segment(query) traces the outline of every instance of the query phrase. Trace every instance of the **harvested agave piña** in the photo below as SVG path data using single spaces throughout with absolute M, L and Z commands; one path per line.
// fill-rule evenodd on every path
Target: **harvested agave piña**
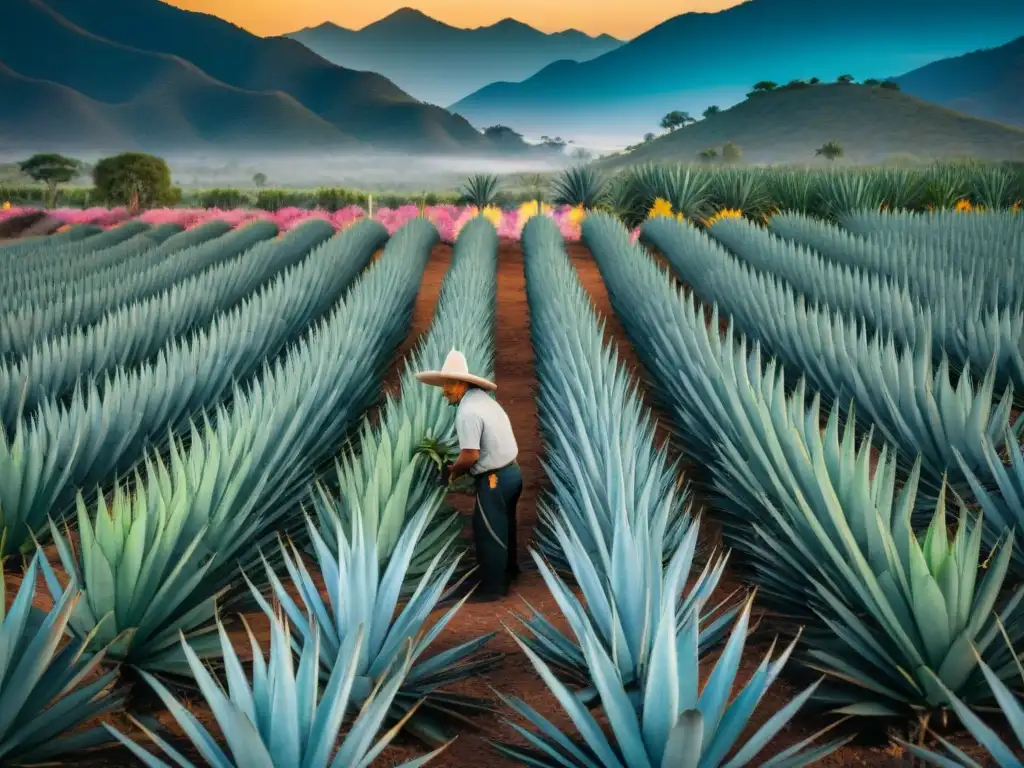
M 454 538 L 447 538 L 417 579 L 408 576 L 421 538 L 427 533 L 436 506 L 428 502 L 406 522 L 387 559 L 381 555 L 373 527 L 365 524 L 358 500 L 354 500 L 350 534 L 337 522 L 331 546 L 307 518 L 315 566 L 322 576 L 326 599 L 308 571 L 296 546 L 280 543 L 280 554 L 290 583 L 287 587 L 268 564 L 263 564 L 275 603 L 284 611 L 298 635 L 296 642 L 304 647 L 316 643 L 323 649 L 319 662 L 326 673 L 333 671 L 338 651 L 361 626 L 367 632 L 356 667 L 352 697 L 361 704 L 404 646 L 409 646 L 409 668 L 389 710 L 388 720 L 402 723 L 405 730 L 433 747 L 452 739 L 451 724 L 472 724 L 471 717 L 491 709 L 485 702 L 472 697 L 451 693 L 442 689 L 492 667 L 502 655 L 478 653 L 495 634 L 489 633 L 437 653 L 430 647 L 463 604 L 465 597 L 431 624 L 429 620 L 458 566 L 459 556 L 448 557 Z M 275 609 L 253 588 L 253 595 L 268 616 L 274 616 Z M 399 608 L 403 587 L 413 581 L 413 595 Z
M 365 634 L 358 627 L 334 653 L 333 671 L 322 686 L 318 672 L 322 653 L 315 624 L 310 625 L 314 641 L 304 646 L 295 665 L 290 627 L 283 618 L 271 616 L 269 658 L 246 624 L 253 660 L 252 682 L 247 679 L 241 662 L 221 621 L 216 623 L 228 680 L 227 690 L 213 677 L 183 636 L 180 641 L 183 653 L 228 747 L 226 754 L 215 738 L 161 682 L 147 673 L 141 673 L 145 681 L 152 687 L 207 765 L 217 768 L 368 768 L 399 731 L 396 726 L 377 738 L 389 708 L 409 669 L 408 649 L 398 649 L 389 668 L 366 697 L 348 731 L 338 744 L 346 714 L 357 709 L 359 701 L 352 696 Z M 165 768 L 169 765 L 111 726 L 104 724 L 108 731 L 149 768 Z M 195 765 L 152 729 L 135 720 L 135 724 L 179 767 L 191 768 Z M 439 754 L 444 748 L 402 764 L 402 768 L 417 768 Z
M 283 521 L 296 512 L 321 461 L 335 451 L 351 426 L 375 397 L 386 366 L 406 332 L 415 296 L 437 232 L 430 223 L 416 219 L 392 237 L 383 256 L 367 269 L 330 316 L 243 390 L 237 387 L 230 412 L 222 406 L 201 430 L 194 429 L 188 449 L 175 441 L 167 464 L 157 457 L 149 460 L 145 480 L 138 480 L 133 491 L 120 490 L 109 504 L 101 497 L 94 515 L 79 501 L 79 546 L 75 549 L 55 525 L 52 530 L 64 568 L 83 584 L 86 596 L 72 617 L 71 628 L 80 636 L 93 635 L 97 643 L 113 642 L 110 655 L 151 671 L 187 674 L 188 668 L 174 639 L 181 632 L 193 634 L 213 623 L 215 599 L 239 580 L 238 567 L 249 568 L 259 562 L 260 548 L 273 540 Z M 192 646 L 201 655 L 220 651 L 210 634 L 195 636 Z
M 417 371 L 439 369 L 449 351 L 455 348 L 465 355 L 471 370 L 486 377 L 493 376 L 494 334 L 497 275 L 497 234 L 492 224 L 482 216 L 471 220 L 461 231 L 454 246 L 452 264 L 444 279 L 430 328 L 404 366 L 398 396 L 389 396 L 379 411 L 375 426 L 368 419 L 353 446 L 346 448 L 336 465 L 337 495 L 324 491 L 313 496 L 321 533 L 333 550 L 336 525 L 349 529 L 353 522 L 353 503 L 357 503 L 363 527 L 374 532 L 381 562 L 385 564 L 413 514 L 429 505 L 434 511 L 425 534 L 416 540 L 416 549 L 405 575 L 415 584 L 440 550 L 454 554 L 447 541 L 462 528 L 457 513 L 442 506 L 444 494 L 437 491 L 436 470 L 419 450 L 424 444 L 437 446 L 446 454 L 454 440 L 454 412 L 437 388 L 425 386 L 414 377 Z
M 38 764 L 69 755 L 81 756 L 81 751 L 111 740 L 101 727 L 69 734 L 88 722 L 117 708 L 123 703 L 124 695 L 110 691 L 117 673 L 94 674 L 103 661 L 104 652 L 92 653 L 85 650 L 83 642 L 62 643 L 71 614 L 82 595 L 74 581 L 65 589 L 54 583 L 49 584 L 53 607 L 46 613 L 32 606 L 32 602 L 44 556 L 41 552 L 33 556 L 12 603 L 7 607 L 4 582 L 0 579 L 0 764 L 13 766 Z

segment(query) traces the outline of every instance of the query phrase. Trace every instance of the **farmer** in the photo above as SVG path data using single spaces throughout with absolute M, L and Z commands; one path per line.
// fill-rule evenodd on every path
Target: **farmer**
M 476 495 L 472 524 L 477 563 L 481 574 L 479 587 L 470 599 L 474 602 L 493 602 L 507 595 L 509 585 L 519 574 L 516 544 L 516 507 L 522 488 L 522 475 L 517 462 L 518 446 L 506 411 L 488 394 L 497 388 L 493 382 L 469 373 L 466 358 L 461 352 L 452 349 L 440 370 L 417 373 L 418 381 L 441 388 L 449 404 L 457 407 L 455 423 L 460 450 L 458 458 L 441 472 L 448 485 L 467 472 L 473 477 Z

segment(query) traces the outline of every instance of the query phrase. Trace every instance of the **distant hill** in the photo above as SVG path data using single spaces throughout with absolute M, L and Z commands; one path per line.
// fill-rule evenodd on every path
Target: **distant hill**
M 213 16 L 183 11 L 155 0 L 6 0 L 0 32 L 0 59 L 6 65 L 4 79 L 20 83 L 15 90 L 0 89 L 0 134 L 25 141 L 35 138 L 19 120 L 19 115 L 33 116 L 33 97 L 25 96 L 30 82 L 41 81 L 76 91 L 82 98 L 72 98 L 66 90 L 35 84 L 55 97 L 54 112 L 87 111 L 91 126 L 104 126 L 101 135 L 130 139 L 144 148 L 165 148 L 264 146 L 285 150 L 309 147 L 353 147 L 362 144 L 413 151 L 486 153 L 490 143 L 465 120 L 416 100 L 380 75 L 348 70 L 325 61 L 296 41 L 280 38 L 262 39 Z M 48 129 L 75 144 L 83 143 L 72 122 Z
M 971 115 L 1012 125 L 1024 126 L 1024 37 L 1020 37 L 1005 45 L 935 62 L 895 78 L 904 91 L 936 103 Z
M 495 81 L 524 79 L 556 60 L 565 59 L 585 61 L 619 47 L 622 42 L 608 35 L 592 37 L 576 30 L 547 34 L 513 19 L 505 19 L 492 25 L 471 29 L 455 28 L 410 8 L 403 8 L 359 30 L 352 30 L 329 23 L 296 31 L 286 36 L 300 42 L 322 57 L 343 67 L 380 73 L 420 100 L 439 105 L 450 104 Z
M 723 145 L 730 140 L 742 150 L 744 163 L 809 163 L 816 160 L 815 150 L 830 141 L 836 141 L 844 148 L 844 160 L 873 163 L 894 155 L 913 156 L 923 160 L 968 156 L 996 159 L 1024 159 L 1024 130 L 970 117 L 890 89 L 861 85 L 828 84 L 756 94 L 736 106 L 646 143 L 625 154 L 608 158 L 601 163 L 608 168 L 647 162 L 696 162 L 700 151 L 714 147 L 720 154 Z
M 716 13 L 688 13 L 676 16 L 614 50 L 585 63 L 556 62 L 520 83 L 493 83 L 449 107 L 477 125 L 506 124 L 526 134 L 557 134 L 584 144 L 608 144 L 608 139 L 631 141 L 656 128 L 661 117 L 675 108 L 697 116 L 710 104 L 726 107 L 741 100 L 753 84 L 764 79 L 779 82 L 816 77 L 829 81 L 846 72 L 858 78 L 881 78 L 970 50 L 1002 44 L 1024 32 L 1024 4 L 1018 0 L 990 0 L 968 12 L 961 0 L 838 0 L 826 3 L 809 0 L 752 0 Z

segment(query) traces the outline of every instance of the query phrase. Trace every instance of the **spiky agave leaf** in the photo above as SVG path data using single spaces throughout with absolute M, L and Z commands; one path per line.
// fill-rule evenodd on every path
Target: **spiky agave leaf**
M 608 194 L 608 183 L 599 169 L 593 166 L 585 165 L 578 165 L 564 170 L 553 180 L 551 201 L 557 205 L 569 205 L 575 207 L 581 207 L 588 210 L 597 208 L 606 202 Z
M 321 651 L 315 623 L 311 625 L 312 641 L 303 647 L 295 666 L 290 628 L 284 619 L 271 615 L 269 659 L 246 624 L 253 660 L 252 682 L 248 680 L 223 624 L 218 620 L 217 627 L 227 673 L 227 690 L 213 677 L 182 636 L 182 650 L 229 748 L 226 754 L 211 733 L 157 679 L 143 671 L 143 677 L 160 698 L 206 763 L 217 768 L 367 768 L 395 736 L 399 728 L 392 728 L 376 739 L 388 710 L 409 669 L 408 649 L 399 649 L 363 701 L 359 713 L 335 752 L 345 715 L 358 706 L 353 692 L 364 636 L 362 628 L 355 629 L 334 653 L 331 673 L 322 688 L 319 674 Z M 163 768 L 169 765 L 110 725 L 103 725 L 146 766 Z M 159 735 L 136 721 L 136 725 L 177 765 L 190 768 L 194 765 Z M 423 765 L 442 751 L 444 747 L 402 765 L 408 768 Z
M 111 741 L 102 728 L 94 728 L 72 735 L 66 735 L 84 724 L 120 706 L 124 699 L 123 694 L 110 692 L 117 672 L 93 675 L 103 660 L 104 650 L 94 654 L 86 651 L 84 642 L 62 643 L 69 620 L 81 593 L 73 580 L 65 590 L 49 585 L 54 604 L 47 613 L 34 608 L 32 602 L 44 554 L 37 552 L 26 570 L 20 587 L 8 610 L 4 583 L 0 579 L 0 763 L 11 766 L 37 764 Z
M 424 659 L 420 659 L 465 601 L 465 597 L 431 625 L 427 622 L 457 567 L 459 558 L 447 556 L 453 537 L 446 539 L 416 582 L 413 594 L 399 611 L 399 602 L 420 539 L 427 531 L 434 508 L 425 504 L 403 529 L 388 559 L 381 558 L 374 529 L 359 512 L 357 501 L 350 533 L 337 524 L 332 548 L 307 517 L 315 560 L 324 582 L 326 601 L 295 547 L 281 544 L 281 555 L 291 586 L 289 590 L 269 565 L 264 565 L 275 601 L 281 606 L 304 644 L 319 642 L 326 652 L 319 660 L 326 671 L 332 671 L 337 651 L 358 627 L 365 627 L 367 635 L 360 652 L 352 696 L 358 701 L 363 700 L 401 647 L 410 644 L 410 669 L 389 710 L 389 719 L 404 722 L 405 729 L 433 746 L 450 738 L 448 727 L 454 719 L 472 725 L 471 716 L 489 710 L 486 704 L 474 698 L 447 693 L 442 688 L 491 667 L 502 655 L 478 653 L 494 634 L 484 635 Z M 268 616 L 274 614 L 274 608 L 253 588 L 254 596 Z M 425 705 L 406 721 L 412 707 L 422 700 Z M 315 617 L 316 629 L 307 618 Z
M 455 413 L 439 388 L 426 386 L 416 379 L 417 372 L 439 369 L 448 353 L 455 348 L 465 355 L 471 369 L 486 377 L 493 375 L 498 236 L 491 222 L 480 216 L 466 224 L 455 243 L 452 266 L 446 274 L 430 328 L 404 367 L 399 396 L 387 398 L 375 424 L 366 421 L 357 441 L 346 449 L 337 463 L 337 495 L 316 494 L 314 504 L 322 535 L 332 546 L 337 523 L 348 529 L 353 521 L 352 503 L 358 502 L 362 523 L 376 532 L 378 553 L 385 563 L 412 514 L 429 504 L 435 511 L 428 534 L 420 538 L 407 578 L 415 582 L 445 543 L 461 526 L 456 512 L 440 507 L 445 494 L 436 485 L 437 475 L 428 458 L 429 454 L 437 464 L 448 458 L 449 446 L 455 443 Z M 419 453 L 427 446 L 427 456 Z
M 535 551 L 533 556 L 546 583 L 577 640 L 562 633 L 534 609 L 530 617 L 517 617 L 529 632 L 516 638 L 573 682 L 583 686 L 578 695 L 585 704 L 596 704 L 601 693 L 579 638 L 591 635 L 613 658 L 622 686 L 636 706 L 640 705 L 644 682 L 655 659 L 656 625 L 663 612 L 671 607 L 678 619 L 678 631 L 683 633 L 686 617 L 693 613 L 708 624 L 700 630 L 699 645 L 703 651 L 719 642 L 739 610 L 739 605 L 729 606 L 730 597 L 717 606 L 707 606 L 725 567 L 726 557 L 713 557 L 688 590 L 699 525 L 693 522 L 663 571 L 663 545 L 669 503 L 663 503 L 651 516 L 629 521 L 625 509 L 619 508 L 607 563 L 600 564 L 588 553 L 574 530 L 556 518 L 551 521 L 579 589 L 579 597 Z
M 1016 750 L 1002 740 L 999 735 L 973 712 L 970 707 L 948 690 L 944 690 L 954 712 L 976 740 L 989 754 L 1000 768 L 1024 768 L 1020 748 Z M 1019 744 L 1024 745 L 1024 710 L 1017 696 L 984 661 L 979 661 L 979 667 L 991 689 L 993 695 Z M 940 768 L 983 768 L 981 763 L 977 762 L 956 746 L 940 736 L 938 740 L 947 754 L 943 754 L 899 739 L 894 740 L 915 756 Z M 935 685 L 942 687 L 941 681 L 936 678 Z
M 985 440 L 984 447 L 987 473 L 994 481 L 994 488 L 986 487 L 958 453 L 957 460 L 983 513 L 990 544 L 999 538 L 1005 530 L 1009 529 L 1016 535 L 1024 535 L 1024 447 L 1019 444 L 1009 429 L 1003 438 L 1004 452 L 1008 454 L 1009 464 L 1004 464 L 1000 451 L 991 440 Z M 1013 550 L 1011 568 L 1018 577 L 1024 576 L 1024 550 L 1018 547 Z
M 580 640 L 586 664 L 598 690 L 611 729 L 611 740 L 576 696 L 558 680 L 544 661 L 516 637 L 518 643 L 571 719 L 580 736 L 571 738 L 521 700 L 510 697 L 501 698 L 535 730 L 507 721 L 531 745 L 527 747 L 491 742 L 505 756 L 528 765 L 556 768 L 667 768 L 688 768 L 748 765 L 792 718 L 814 692 L 817 682 L 777 711 L 737 750 L 737 744 L 761 698 L 781 671 L 792 652 L 795 641 L 773 661 L 774 644 L 746 686 L 730 701 L 749 625 L 751 601 L 746 604 L 703 690 L 699 692 L 700 663 L 698 610 L 692 610 L 680 620 L 673 599 L 666 599 L 656 610 L 652 653 L 639 696 L 629 695 L 612 655 L 591 623 L 584 625 Z M 816 745 L 819 733 L 768 760 L 756 762 L 763 766 L 804 766 L 834 752 L 849 738 Z

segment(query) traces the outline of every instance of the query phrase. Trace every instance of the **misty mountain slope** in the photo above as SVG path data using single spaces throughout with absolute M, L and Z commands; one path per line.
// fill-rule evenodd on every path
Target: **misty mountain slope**
M 78 26 L 108 40 L 149 51 L 173 55 L 190 62 L 216 80 L 238 88 L 255 91 L 279 91 L 288 95 L 344 133 L 371 144 L 396 143 L 404 148 L 429 150 L 437 144 L 476 150 L 487 149 L 488 143 L 468 122 L 437 107 L 421 104 L 381 75 L 349 70 L 324 60 L 297 41 L 283 38 L 261 38 L 212 15 L 184 11 L 156 0 L 47 0 L 47 5 Z
M 44 134 L 57 147 L 85 146 L 77 123 L 83 122 L 85 135 L 96 135 L 109 150 L 117 136 L 136 147 L 183 148 L 222 144 L 266 147 L 283 135 L 290 136 L 301 146 L 353 146 L 356 142 L 285 94 L 246 91 L 220 83 L 190 63 L 172 55 L 154 53 L 108 41 L 71 23 L 38 0 L 8 0 L 4 26 L 0 26 L 0 46 L 7 69 L 6 77 L 18 86 L 0 90 L 0 123 L 4 132 L 15 138 L 22 132 L 25 140 L 39 141 Z M 54 114 L 76 114 L 82 117 L 64 120 L 53 119 L 43 134 L 27 128 L 25 121 L 35 124 L 39 98 L 27 83 L 37 81 L 34 87 L 52 97 Z
M 753 0 L 716 13 L 689 13 L 674 17 L 618 48 L 590 61 L 571 65 L 558 61 L 520 83 L 491 84 L 450 107 L 478 125 L 501 123 L 527 133 L 556 133 L 582 142 L 613 135 L 637 137 L 655 128 L 660 117 L 674 108 L 698 114 L 711 103 L 724 107 L 739 101 L 755 82 L 767 79 L 780 83 L 813 77 L 830 80 L 846 72 L 858 78 L 883 77 L 924 65 L 941 57 L 999 44 L 1024 32 L 1024 4 L 1018 0 L 987 0 L 984 11 L 966 13 L 960 0 L 836 0 L 827 4 L 802 0 Z
M 379 73 L 418 99 L 437 105 L 450 104 L 495 81 L 523 80 L 554 61 L 562 59 L 589 60 L 618 47 L 623 43 L 608 35 L 592 37 L 576 30 L 547 34 L 513 19 L 505 19 L 492 25 L 471 29 L 457 28 L 436 20 L 414 9 L 403 8 L 359 30 L 351 30 L 329 22 L 290 33 L 286 37 L 296 40 L 324 58 L 343 67 Z
M 1024 37 L 1020 37 L 1005 45 L 935 62 L 895 78 L 904 91 L 941 105 L 983 118 L 1017 126 L 1024 126 Z
M 700 151 L 712 147 L 720 151 L 728 140 L 740 147 L 745 163 L 795 163 L 826 162 L 815 156 L 815 150 L 830 141 L 837 141 L 844 148 L 844 159 L 860 162 L 877 162 L 891 155 L 908 155 L 923 159 L 969 156 L 997 159 L 1024 158 L 1024 131 L 958 113 L 894 90 L 860 85 L 830 84 L 758 94 L 740 104 L 637 147 L 629 153 L 609 158 L 601 163 L 611 168 L 637 163 L 670 161 L 696 163 Z
M 0 146 L 40 150 L 45 147 L 62 146 L 68 151 L 89 147 L 109 148 L 122 146 L 126 150 L 136 148 L 129 136 L 122 131 L 111 116 L 103 114 L 103 106 L 66 86 L 20 75 L 0 60 L 0 103 L 4 104 L 0 112 Z M 68 126 L 73 126 L 73 135 L 69 136 Z

